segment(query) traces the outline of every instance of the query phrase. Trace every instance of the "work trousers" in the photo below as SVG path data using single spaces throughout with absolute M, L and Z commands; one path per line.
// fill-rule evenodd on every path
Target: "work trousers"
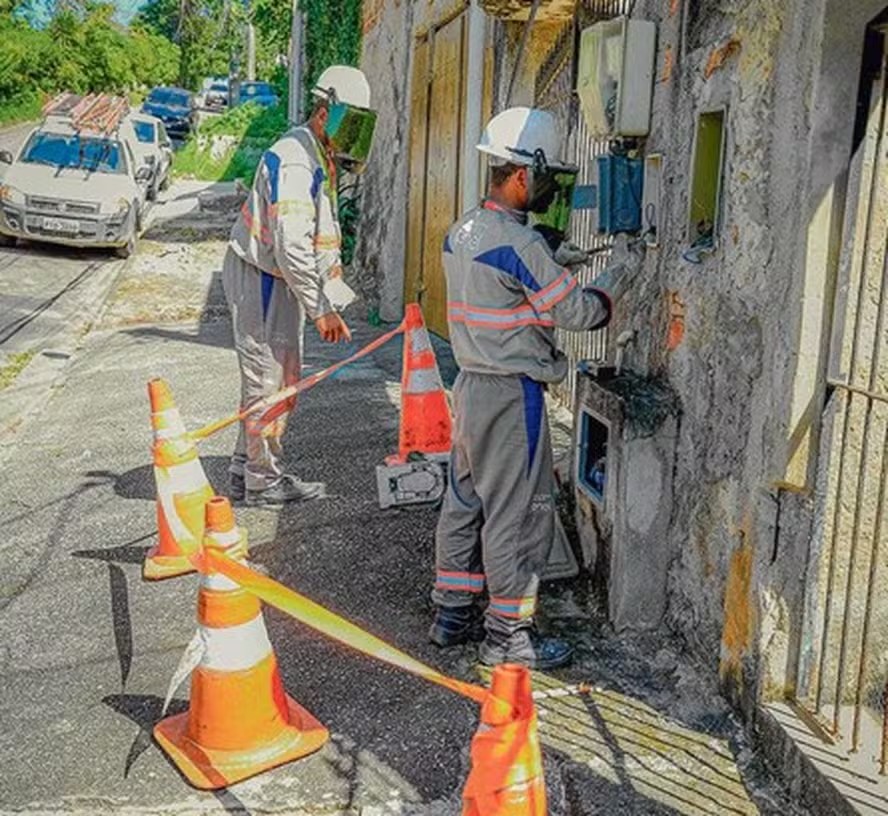
M 301 353 L 305 318 L 303 309 L 283 279 L 263 272 L 245 261 L 230 247 L 223 262 L 222 281 L 231 316 L 241 380 L 241 409 L 245 408 L 299 380 L 301 371 Z M 281 441 L 289 414 L 295 406 L 295 401 L 283 407 L 281 416 L 261 430 L 253 420 L 242 421 L 229 470 L 231 474 L 244 476 L 247 490 L 255 491 L 262 490 L 274 483 L 283 473 Z
M 436 545 L 436 580 L 432 600 L 441 607 L 460 607 L 472 604 L 487 586 L 490 595 L 484 623 L 489 632 L 506 636 L 531 624 L 536 605 L 538 585 L 554 539 L 555 508 L 552 451 L 542 385 L 525 377 L 488 375 L 462 371 L 453 390 L 455 421 L 450 478 L 438 525 Z

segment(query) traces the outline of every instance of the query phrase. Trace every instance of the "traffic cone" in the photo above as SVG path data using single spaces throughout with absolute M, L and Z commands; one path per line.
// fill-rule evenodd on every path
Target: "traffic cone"
M 435 356 L 419 304 L 411 303 L 406 306 L 401 391 L 401 409 L 398 456 L 386 459 L 389 464 L 406 462 L 411 453 L 430 454 L 446 454 L 450 452 L 452 423 L 450 410 Z
M 481 708 L 481 724 L 471 744 L 471 769 L 463 795 L 463 816 L 546 816 L 546 795 L 536 716 L 532 695 L 530 672 L 525 666 L 503 664 L 494 668 L 490 696 Z
M 328 740 L 328 731 L 315 718 L 285 693 L 258 599 L 224 576 L 211 572 L 202 577 L 198 603 L 199 632 L 204 645 L 200 663 L 192 672 L 189 711 L 164 719 L 155 726 L 154 735 L 159 744 L 191 784 L 200 789 L 218 789 L 317 751 Z M 242 563 L 246 552 L 246 538 L 237 529 L 229 500 L 216 496 L 206 504 L 206 530 L 203 547 L 224 550 Z
M 213 492 L 201 464 L 195 444 L 188 435 L 167 383 L 161 379 L 153 379 L 148 384 L 154 442 L 152 447 L 157 494 L 156 509 L 158 532 L 158 542 L 147 554 L 143 567 L 143 578 L 155 580 L 177 576 L 195 571 L 188 554 L 196 554 L 203 534 L 205 507 Z

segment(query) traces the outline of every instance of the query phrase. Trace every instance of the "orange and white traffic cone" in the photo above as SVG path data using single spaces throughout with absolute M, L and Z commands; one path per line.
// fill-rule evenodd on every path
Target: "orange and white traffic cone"
M 219 789 L 319 750 L 329 737 L 327 729 L 285 693 L 262 615 L 260 600 L 224 576 L 210 571 L 202 577 L 198 606 L 199 632 L 203 647 L 199 665 L 192 671 L 189 712 L 163 719 L 154 729 L 155 739 L 191 784 L 200 789 Z M 230 557 L 243 561 L 246 551 L 246 537 L 238 530 L 228 498 L 216 497 L 207 503 L 204 547 L 227 551 Z
M 532 695 L 530 672 L 525 666 L 503 664 L 494 668 L 490 696 L 481 708 L 481 724 L 471 744 L 471 769 L 463 795 L 463 816 L 546 816 L 546 796 L 536 712 Z
M 192 572 L 194 568 L 188 556 L 198 552 L 204 528 L 205 505 L 214 494 L 201 464 L 195 444 L 188 435 L 167 383 L 161 379 L 153 379 L 148 384 L 154 442 L 152 447 L 157 494 L 156 507 L 158 531 L 158 542 L 147 554 L 143 567 L 143 578 L 154 580 L 172 577 Z
M 406 462 L 411 454 L 449 454 L 451 447 L 452 422 L 450 410 L 434 352 L 420 306 L 415 303 L 407 304 L 404 323 L 404 344 L 401 389 L 401 410 L 398 455 L 387 460 L 389 464 Z

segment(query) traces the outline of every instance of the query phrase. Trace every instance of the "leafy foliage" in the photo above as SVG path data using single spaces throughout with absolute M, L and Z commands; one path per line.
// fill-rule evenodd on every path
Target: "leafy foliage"
M 321 72 L 327 67 L 334 64 L 356 65 L 360 56 L 362 23 L 361 16 L 361 0 L 300 0 L 300 7 L 306 16 L 305 37 L 305 54 L 306 68 L 304 80 L 306 95 L 310 92 Z
M 237 0 L 149 0 L 142 8 L 134 20 L 133 26 L 151 32 L 177 44 L 181 54 L 177 83 L 195 91 L 204 77 L 228 75 L 232 59 L 239 58 L 243 45 L 243 30 L 246 20 L 246 12 L 243 4 Z
M 240 179 L 250 184 L 261 155 L 288 128 L 286 104 L 282 103 L 273 108 L 263 108 L 253 103 L 239 106 L 204 124 L 199 133 L 193 133 L 174 159 L 173 171 L 176 175 L 214 181 Z
M 35 115 L 41 99 L 61 90 L 80 92 L 95 91 L 125 93 L 136 87 L 173 81 L 178 74 L 179 48 L 166 38 L 145 30 L 128 30 L 114 21 L 115 6 L 102 3 L 77 4 L 70 1 L 54 15 L 45 29 L 37 30 L 13 14 L 13 4 L 7 0 L 0 1 L 0 122 Z

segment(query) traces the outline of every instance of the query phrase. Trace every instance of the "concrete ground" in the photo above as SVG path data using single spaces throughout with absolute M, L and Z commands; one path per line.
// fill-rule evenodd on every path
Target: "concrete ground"
M 34 420 L 21 429 L 7 455 L 0 508 L 0 813 L 307 814 L 457 813 L 478 715 L 477 705 L 327 641 L 272 609 L 265 616 L 288 692 L 328 726 L 333 738 L 320 753 L 212 795 L 191 789 L 150 737 L 171 677 L 195 628 L 195 577 L 150 583 L 141 580 L 141 563 L 156 534 L 145 381 L 154 376 L 167 377 L 189 428 L 228 414 L 237 404 L 237 372 L 218 275 L 224 245 L 217 225 L 200 232 L 191 210 L 162 222 L 126 266 L 93 329 Z M 595 687 L 589 695 L 549 698 L 539 703 L 551 814 L 793 814 L 778 783 L 766 774 L 737 723 L 708 680 L 685 662 L 680 646 L 663 635 L 624 639 L 609 634 L 583 579 L 546 587 L 545 624 L 576 642 L 579 662 L 570 669 L 534 678 L 539 689 L 586 681 Z M 304 395 L 286 438 L 287 453 L 302 477 L 327 480 L 331 496 L 323 501 L 275 512 L 241 509 L 237 519 L 249 530 L 252 559 L 270 574 L 432 666 L 464 679 L 484 681 L 473 646 L 442 653 L 426 642 L 435 519 L 434 509 L 381 512 L 376 505 L 374 468 L 396 445 L 400 347 L 397 342 Z M 358 311 L 349 348 L 324 346 L 308 331 L 307 365 L 310 371 L 343 357 L 380 333 L 360 320 Z M 232 430 L 202 442 L 203 465 L 216 488 L 223 492 Z M 188 689 L 182 688 L 171 710 L 185 710 Z

